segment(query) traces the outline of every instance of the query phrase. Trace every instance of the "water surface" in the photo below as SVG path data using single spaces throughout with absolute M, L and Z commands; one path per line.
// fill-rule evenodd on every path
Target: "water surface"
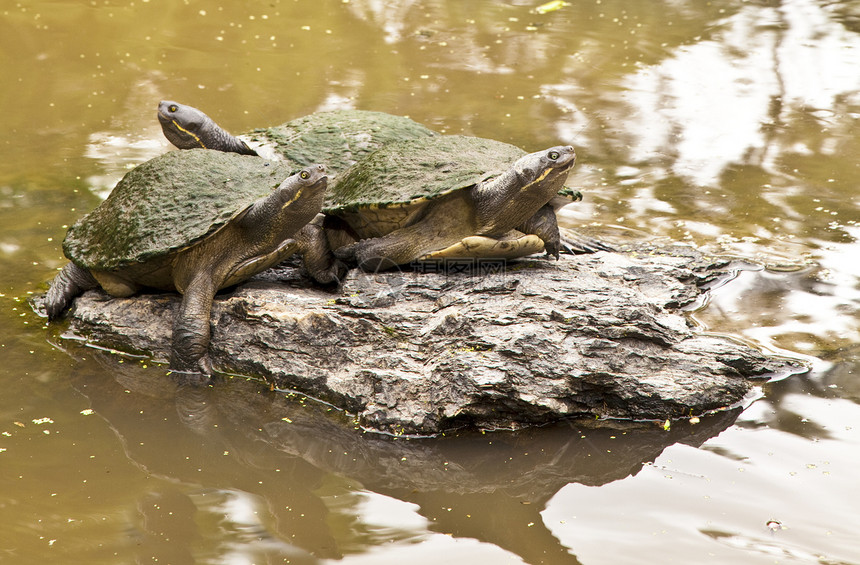
M 538 14 L 539 1 L 463 1 L 307 0 L 253 3 L 43 0 L 0 6 L 0 98 L 4 112 L 0 125 L 0 384 L 0 563 L 437 563 L 441 554 L 451 563 L 859 563 L 857 466 L 860 462 L 860 385 L 857 380 L 860 334 L 860 163 L 860 3 L 801 0 L 774 2 L 588 0 Z M 671 426 L 635 429 L 567 423 L 515 433 L 460 433 L 430 440 L 391 440 L 356 430 L 349 416 L 299 396 L 271 393 L 255 380 L 228 379 L 202 391 L 182 388 L 143 358 L 117 356 L 61 338 L 62 328 L 47 328 L 26 302 L 65 264 L 60 245 L 67 226 L 96 205 L 128 168 L 168 149 L 154 116 L 161 98 L 195 104 L 232 132 L 272 125 L 321 109 L 358 108 L 407 115 L 440 131 L 497 138 L 531 151 L 561 143 L 575 144 L 579 158 L 570 183 L 582 189 L 586 200 L 563 211 L 563 222 L 617 242 L 657 237 L 743 258 L 749 264 L 690 315 L 703 331 L 727 333 L 769 351 L 802 359 L 811 371 L 762 386 L 762 397 L 745 409 Z

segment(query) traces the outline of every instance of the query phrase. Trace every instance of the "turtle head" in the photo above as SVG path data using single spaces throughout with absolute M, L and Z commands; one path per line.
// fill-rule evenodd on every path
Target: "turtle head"
M 286 213 L 291 217 L 302 217 L 307 216 L 305 223 L 315 216 L 321 209 L 328 179 L 325 167 L 319 163 L 305 168 L 285 179 L 276 190 L 279 195 L 282 213 Z
M 478 224 L 482 234 L 501 234 L 520 226 L 556 197 L 558 192 L 562 188 L 575 161 L 575 152 L 573 146 L 558 146 L 525 155 L 512 163 L 505 172 L 476 186 L 474 195 Z
M 549 182 L 553 184 L 562 176 L 566 177 L 569 171 L 574 165 L 576 157 L 574 147 L 569 146 L 558 146 L 526 155 L 516 161 L 512 167 L 523 189 L 539 184 L 544 185 Z
M 193 107 L 172 101 L 160 101 L 158 108 L 158 118 L 165 136 L 173 145 L 180 149 L 188 149 L 201 148 L 257 156 L 258 154 L 243 141 L 224 130 L 203 112 Z
M 158 118 L 165 136 L 172 144 L 181 149 L 207 148 L 205 141 L 207 130 L 213 122 L 208 116 L 196 108 L 171 101 L 160 101 L 158 108 Z

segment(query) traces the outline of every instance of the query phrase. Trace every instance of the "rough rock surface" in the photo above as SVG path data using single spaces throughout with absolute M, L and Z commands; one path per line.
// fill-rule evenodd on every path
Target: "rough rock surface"
M 281 266 L 215 298 L 212 315 L 211 356 L 218 371 L 263 376 L 278 388 L 297 390 L 356 414 L 367 428 L 397 433 L 429 434 L 462 426 L 493 428 L 537 424 L 569 417 L 602 417 L 632 419 L 662 419 L 702 414 L 738 403 L 755 386 L 755 379 L 796 370 L 789 361 L 766 356 L 759 351 L 728 338 L 695 332 L 680 309 L 698 299 L 709 284 L 731 278 L 732 265 L 728 259 L 706 257 L 690 248 L 675 246 L 563 257 L 559 262 L 535 257 L 506 264 L 468 263 L 426 266 L 419 271 L 370 274 L 352 271 L 339 289 L 321 289 L 310 283 L 297 266 Z M 172 294 L 152 294 L 117 300 L 95 290 L 79 297 L 69 315 L 71 332 L 104 346 L 150 353 L 157 359 L 167 357 L 172 316 L 180 297 Z

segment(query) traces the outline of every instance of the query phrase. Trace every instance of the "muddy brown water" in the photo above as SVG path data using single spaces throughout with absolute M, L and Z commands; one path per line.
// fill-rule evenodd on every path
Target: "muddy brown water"
M 0 150 L 0 563 L 469 563 L 860 563 L 860 380 L 860 285 L 860 3 L 793 0 L 775 2 L 594 0 L 550 4 L 539 14 L 540 1 L 425 1 L 347 0 L 247 2 L 35 1 L 0 5 Z M 632 429 L 571 423 L 518 432 L 459 433 L 432 439 L 397 441 L 358 431 L 348 415 L 296 395 L 268 393 L 258 381 L 234 378 L 207 389 L 184 389 L 145 359 L 94 350 L 47 327 L 26 303 L 64 263 L 60 245 L 67 226 L 96 205 L 126 169 L 168 149 L 155 120 L 155 105 L 165 97 L 196 105 L 234 133 L 281 122 L 321 109 L 349 107 L 407 115 L 440 131 L 496 138 L 531 150 L 571 142 L 580 156 L 570 183 L 582 189 L 586 200 L 563 211 L 563 222 L 616 242 L 648 238 L 679 241 L 746 260 L 734 279 L 714 291 L 689 317 L 705 331 L 725 333 L 770 351 L 804 360 L 810 371 L 761 386 L 761 396 L 742 409 L 663 428 Z

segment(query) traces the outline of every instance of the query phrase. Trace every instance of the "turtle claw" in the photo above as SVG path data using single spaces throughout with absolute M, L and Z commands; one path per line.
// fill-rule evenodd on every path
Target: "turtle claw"
M 544 248 L 546 252 L 547 256 L 551 256 L 558 260 L 560 259 L 560 250 L 561 248 L 560 241 L 557 237 L 552 239 L 544 242 Z
M 350 267 L 342 260 L 335 258 L 325 270 L 314 271 L 310 273 L 313 278 L 317 283 L 325 285 L 330 284 L 340 284 L 344 279 Z
M 339 283 L 344 280 L 346 275 L 349 270 L 349 266 L 344 262 L 339 259 L 336 259 L 331 267 L 328 272 L 331 278 L 330 282 Z
M 171 356 L 170 367 L 171 372 L 190 374 L 196 374 L 206 376 L 211 376 L 214 372 L 212 363 L 210 357 L 206 354 L 196 360 L 180 354 L 174 349 Z
M 208 355 L 204 355 L 201 359 L 198 360 L 197 365 L 199 368 L 201 373 L 205 375 L 210 376 L 214 373 L 213 366 L 211 360 Z

